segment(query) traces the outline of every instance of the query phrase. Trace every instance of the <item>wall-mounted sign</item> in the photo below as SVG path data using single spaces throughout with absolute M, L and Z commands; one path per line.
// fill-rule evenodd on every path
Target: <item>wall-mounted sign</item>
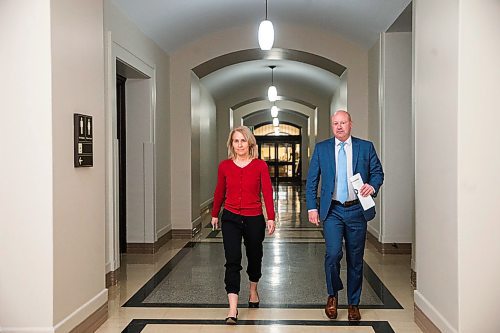
M 85 115 L 79 114 L 74 114 L 74 167 L 93 167 L 93 127 L 92 116 Z

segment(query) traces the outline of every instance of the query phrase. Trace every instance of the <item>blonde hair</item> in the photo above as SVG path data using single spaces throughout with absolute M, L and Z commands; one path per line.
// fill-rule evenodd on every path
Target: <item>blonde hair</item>
M 232 138 L 235 132 L 240 132 L 249 144 L 249 154 L 251 159 L 258 158 L 258 150 L 256 141 L 255 137 L 248 127 L 244 126 L 239 127 L 235 128 L 230 132 L 227 142 L 228 156 L 229 159 L 236 159 L 236 154 L 233 147 L 232 142 Z

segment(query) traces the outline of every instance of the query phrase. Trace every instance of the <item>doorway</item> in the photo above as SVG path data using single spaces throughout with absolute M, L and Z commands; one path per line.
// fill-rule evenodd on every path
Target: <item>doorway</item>
M 119 221 L 119 249 L 120 253 L 126 253 L 127 245 L 127 238 L 126 240 L 127 233 L 126 226 L 127 222 L 126 191 L 126 127 L 126 95 L 125 84 L 127 79 L 123 76 L 116 74 L 117 114 L 117 132 L 116 130 L 118 146 L 118 183 Z
M 267 162 L 270 176 L 275 185 L 284 183 L 293 184 L 300 184 L 302 175 L 301 156 L 301 146 L 302 138 L 300 134 L 300 128 L 294 127 L 293 134 L 299 133 L 299 135 L 290 135 L 286 132 L 280 130 L 279 135 L 274 135 L 274 130 L 271 134 L 265 135 L 257 135 L 261 132 L 256 127 L 255 131 L 259 154 L 259 158 Z M 267 127 L 268 125 L 263 125 Z

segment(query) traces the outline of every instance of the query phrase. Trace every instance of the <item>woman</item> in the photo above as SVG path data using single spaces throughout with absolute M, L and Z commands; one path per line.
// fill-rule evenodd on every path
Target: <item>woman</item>
M 225 288 L 228 295 L 229 311 L 226 320 L 226 324 L 236 324 L 238 311 L 237 307 L 240 288 L 241 254 L 241 242 L 243 237 L 248 261 L 247 271 L 250 282 L 250 288 L 249 308 L 259 308 L 259 296 L 257 290 L 257 285 L 261 275 L 261 265 L 263 253 L 263 243 L 266 227 L 269 235 L 273 234 L 275 229 L 275 214 L 273 200 L 273 191 L 267 165 L 264 161 L 259 159 L 255 137 L 247 127 L 243 126 L 232 130 L 227 140 L 228 158 L 219 164 L 217 185 L 215 189 L 211 223 L 214 228 L 218 228 L 218 217 L 221 206 L 224 201 L 224 208 L 221 218 L 221 224 L 226 263 L 225 278 Z M 264 198 L 268 220 L 265 221 L 262 210 L 261 191 Z

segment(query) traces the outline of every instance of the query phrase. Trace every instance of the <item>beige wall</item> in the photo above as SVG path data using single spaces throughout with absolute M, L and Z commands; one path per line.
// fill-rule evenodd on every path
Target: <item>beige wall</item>
M 104 220 L 105 213 L 104 198 L 104 91 L 103 28 L 102 24 L 103 10 L 101 1 L 53 0 L 51 4 L 52 48 L 52 73 L 53 105 L 52 114 L 53 138 L 52 145 L 53 149 L 54 225 L 54 325 L 72 316 L 80 316 L 81 321 L 104 304 L 101 300 L 107 301 L 107 292 L 104 285 Z M 73 113 L 81 113 L 93 116 L 94 132 L 94 168 L 74 168 L 72 164 L 73 156 Z M 101 293 L 101 299 L 89 309 L 79 308 Z

